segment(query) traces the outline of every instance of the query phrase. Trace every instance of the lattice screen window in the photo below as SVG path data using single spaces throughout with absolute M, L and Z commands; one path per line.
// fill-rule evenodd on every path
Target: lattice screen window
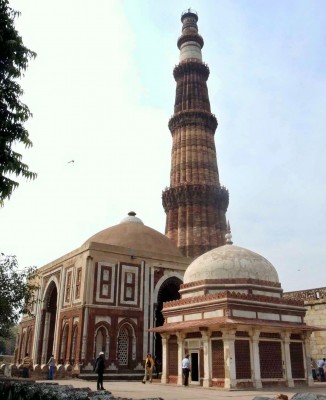
M 129 338 L 128 331 L 125 327 L 120 330 L 118 342 L 118 355 L 119 365 L 128 365 L 128 358 L 129 342 Z

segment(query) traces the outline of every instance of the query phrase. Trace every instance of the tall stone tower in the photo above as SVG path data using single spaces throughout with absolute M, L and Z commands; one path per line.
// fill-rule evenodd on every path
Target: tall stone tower
M 170 187 L 165 190 L 162 196 L 163 206 L 166 213 L 166 235 L 173 240 L 185 256 L 196 257 L 209 250 L 225 244 L 225 236 L 227 232 L 226 215 L 229 199 L 228 190 L 220 185 L 214 138 L 215 131 L 217 127 L 217 120 L 211 112 L 207 86 L 207 81 L 209 74 L 209 67 L 202 62 L 201 50 L 204 44 L 203 38 L 199 35 L 197 25 L 198 17 L 195 11 L 189 9 L 181 15 L 182 33 L 178 40 L 177 44 L 180 51 L 180 62 L 174 69 L 173 73 L 176 81 L 176 95 L 173 115 L 169 122 L 169 127 L 173 140 L 170 179 Z

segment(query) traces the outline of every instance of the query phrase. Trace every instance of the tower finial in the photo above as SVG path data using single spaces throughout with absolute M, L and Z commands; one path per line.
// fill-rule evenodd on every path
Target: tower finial
M 233 244 L 231 230 L 229 220 L 227 222 L 227 234 L 225 236 L 226 240 L 226 244 L 231 245 Z

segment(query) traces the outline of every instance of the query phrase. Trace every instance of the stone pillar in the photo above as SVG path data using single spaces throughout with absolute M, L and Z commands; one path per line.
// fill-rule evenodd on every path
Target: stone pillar
M 185 355 L 184 350 L 184 344 L 185 334 L 183 333 L 177 332 L 177 336 L 178 352 L 178 375 L 177 384 L 182 386 L 183 382 L 182 363 L 182 359 L 183 359 Z
M 143 310 L 148 310 L 149 310 L 150 304 L 150 268 L 145 264 L 145 260 L 141 262 L 143 273 L 143 291 L 144 289 L 143 297 Z M 148 331 L 150 322 L 148 312 L 144 311 L 143 316 L 143 357 L 142 357 L 145 361 L 147 353 L 152 351 L 149 348 L 149 335 Z
M 86 352 L 88 335 L 88 331 L 89 313 L 89 309 L 87 305 L 85 308 L 84 314 L 83 329 L 82 338 L 82 342 L 81 361 L 83 361 L 84 362 L 86 358 Z
M 222 337 L 224 348 L 224 354 L 225 376 L 225 389 L 229 389 L 236 388 L 236 374 L 235 361 L 236 363 L 235 356 L 235 335 L 236 329 L 224 331 Z
M 106 338 L 105 353 L 105 358 L 107 361 L 110 357 L 109 351 L 110 347 L 110 337 L 108 334 Z
M 51 314 L 50 312 L 46 312 L 44 329 L 43 338 L 42 353 L 41 360 L 41 364 L 45 364 L 48 360 L 46 360 L 47 354 L 48 342 L 50 323 Z
M 203 331 L 201 332 L 202 336 L 203 345 L 204 365 L 204 372 L 203 383 L 203 387 L 210 387 L 211 385 L 211 351 L 210 340 L 211 332 L 207 331 Z
M 314 384 L 311 371 L 311 344 L 310 346 L 311 340 L 311 336 L 312 332 L 305 332 L 303 339 L 304 339 L 303 344 L 304 365 L 305 371 L 305 376 L 307 380 L 309 386 L 313 386 Z
M 38 352 L 40 340 L 40 333 L 41 329 L 40 329 L 42 321 L 42 308 L 44 305 L 42 301 L 39 301 L 41 297 L 41 289 L 43 286 L 43 277 L 41 277 L 40 288 L 37 292 L 37 300 L 35 306 L 35 320 L 34 331 L 33 344 L 31 356 L 34 364 L 38 363 L 39 357 Z M 18 344 L 17 342 L 16 348 L 18 348 Z M 14 361 L 18 363 L 18 359 Z
M 283 373 L 287 382 L 287 386 L 290 387 L 294 387 L 294 382 L 292 376 L 291 360 L 290 351 L 290 332 L 282 332 L 281 334 L 282 340 L 283 366 L 284 364 Z
M 262 386 L 260 367 L 259 346 L 259 339 L 260 331 L 258 330 L 253 330 L 251 333 L 250 349 L 251 357 L 251 367 L 253 383 L 254 387 L 258 389 L 263 387 Z
M 169 370 L 168 365 L 168 340 L 170 335 L 163 333 L 162 335 L 161 333 L 162 341 L 162 368 L 161 383 L 165 383 L 164 384 L 168 383 Z

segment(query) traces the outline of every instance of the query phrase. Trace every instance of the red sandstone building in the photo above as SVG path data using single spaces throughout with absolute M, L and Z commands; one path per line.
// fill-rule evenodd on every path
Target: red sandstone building
M 191 358 L 191 383 L 205 386 L 236 387 L 259 387 L 280 382 L 289 386 L 310 383 L 310 333 L 318 329 L 304 324 L 305 309 L 302 301 L 285 298 L 275 268 L 263 257 L 249 250 L 232 245 L 226 219 L 229 198 L 228 191 L 220 184 L 214 138 L 217 121 L 210 108 L 207 84 L 209 69 L 202 61 L 203 38 L 198 34 L 196 13 L 188 9 L 182 16 L 182 34 L 178 40 L 180 61 L 173 71 L 177 85 L 174 114 L 169 123 L 173 143 L 172 150 L 170 185 L 163 193 L 163 206 L 166 213 L 166 236 L 148 227 L 132 212 L 117 225 L 106 229 L 90 238 L 79 248 L 39 269 L 40 286 L 34 311 L 35 319 L 24 318 L 21 324 L 16 353 L 16 363 L 20 362 L 27 351 L 33 359 L 35 372 L 46 371 L 46 364 L 52 352 L 57 360 L 57 372 L 86 375 L 92 371 L 94 360 L 99 351 L 105 352 L 107 374 L 132 374 L 143 371 L 143 361 L 149 351 L 162 361 L 162 383 L 182 383 L 181 360 L 187 352 Z
M 149 351 L 159 357 L 161 353 L 160 336 L 155 342 L 155 337 L 148 329 L 163 323 L 161 312 L 163 301 L 179 298 L 178 290 L 189 262 L 166 236 L 144 225 L 133 211 L 119 224 L 100 232 L 89 239 L 79 248 L 39 269 L 40 281 L 39 300 L 34 309 L 35 318 L 25 318 L 21 324 L 16 357 L 16 362 L 21 362 L 25 352 L 29 352 L 34 362 L 34 368 L 37 372 L 46 371 L 46 363 L 53 352 L 57 363 L 57 369 L 62 374 L 71 373 L 75 374 L 92 372 L 95 357 L 101 350 L 105 353 L 106 371 L 112 373 L 128 373 L 143 372 L 143 361 Z

